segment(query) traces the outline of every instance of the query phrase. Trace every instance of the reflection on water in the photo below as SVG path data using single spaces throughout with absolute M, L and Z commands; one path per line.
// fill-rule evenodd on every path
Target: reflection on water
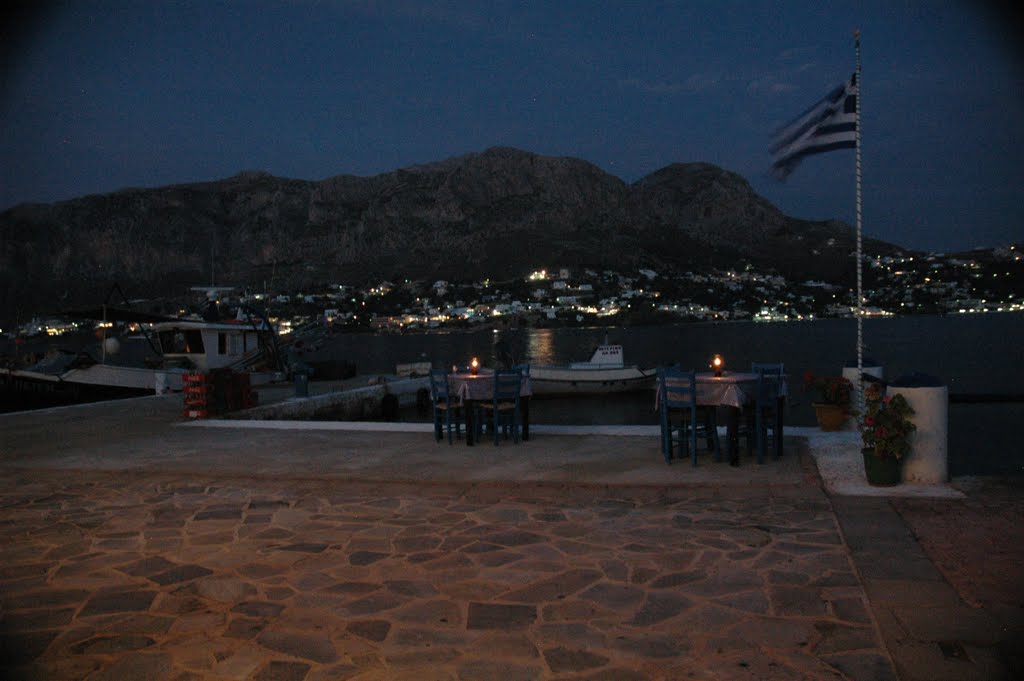
M 532 329 L 527 332 L 527 356 L 530 363 L 538 365 L 551 365 L 556 363 L 554 348 L 554 331 L 551 329 Z
M 722 354 L 731 370 L 742 370 L 755 361 L 783 362 L 795 393 L 800 392 L 799 379 L 807 369 L 819 375 L 838 374 L 845 363 L 856 356 L 856 321 L 834 319 L 795 323 L 700 323 L 653 327 L 526 329 L 374 336 L 361 334 L 338 335 L 326 340 L 318 354 L 352 361 L 361 374 L 391 373 L 399 362 L 431 361 L 438 367 L 467 364 L 474 355 L 490 367 L 500 363 L 499 353 L 506 352 L 518 362 L 560 364 L 588 359 L 607 334 L 610 342 L 623 345 L 626 363 L 648 368 L 676 363 L 703 371 L 714 353 Z M 994 393 L 1021 392 L 1024 381 L 1024 361 L 1020 360 L 1019 340 L 1024 334 L 1024 314 L 933 316 L 869 319 L 864 322 L 865 354 L 879 360 L 888 380 L 914 371 L 937 375 L 953 393 Z

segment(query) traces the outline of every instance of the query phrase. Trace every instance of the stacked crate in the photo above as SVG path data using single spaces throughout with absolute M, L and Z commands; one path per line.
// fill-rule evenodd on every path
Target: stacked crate
M 229 412 L 253 407 L 258 404 L 258 395 L 251 387 L 249 374 L 244 372 L 234 372 L 230 369 L 215 369 L 205 373 L 193 373 L 184 375 L 184 400 L 185 408 L 184 417 L 189 418 L 207 418 Z
M 214 387 L 210 380 L 210 375 L 205 373 L 185 373 L 183 377 L 184 413 L 185 418 L 208 418 L 211 412 L 210 408 Z
M 234 372 L 227 369 L 219 371 L 223 373 L 215 372 L 215 393 L 219 397 L 218 406 L 222 409 L 222 413 L 249 408 L 257 405 L 257 394 L 251 387 L 249 374 L 245 372 Z

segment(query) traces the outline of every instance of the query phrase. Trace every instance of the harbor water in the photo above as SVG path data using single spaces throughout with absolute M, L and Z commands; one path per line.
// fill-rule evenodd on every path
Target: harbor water
M 436 368 L 466 364 L 474 356 L 490 367 L 512 361 L 540 365 L 585 360 L 604 339 L 623 345 L 627 363 L 647 368 L 675 363 L 703 371 L 713 354 L 722 354 L 730 370 L 748 370 L 752 361 L 783 361 L 791 390 L 786 423 L 811 426 L 815 421 L 809 397 L 803 394 L 802 377 L 806 370 L 819 375 L 839 375 L 847 362 L 856 359 L 856 321 L 849 318 L 786 323 L 725 322 L 618 328 L 494 329 L 377 336 L 337 335 L 325 340 L 315 353 L 353 361 L 360 374 L 392 373 L 398 363 L 431 361 Z M 1018 429 L 1024 421 L 1024 402 L 1005 398 L 1024 394 L 1024 357 L 1019 349 L 1024 335 L 1024 315 L 1017 313 L 975 315 L 919 316 L 866 319 L 863 324 L 865 355 L 882 367 L 887 381 L 913 372 L 934 376 L 950 389 L 951 400 L 949 418 L 950 475 L 1024 475 L 1024 449 Z M 642 393 L 626 396 L 550 401 L 537 399 L 531 409 L 531 420 L 538 423 L 656 423 L 652 395 Z M 962 403 L 963 395 L 981 401 Z

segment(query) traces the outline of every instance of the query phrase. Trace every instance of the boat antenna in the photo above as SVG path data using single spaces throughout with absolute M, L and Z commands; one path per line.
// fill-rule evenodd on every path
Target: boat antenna
M 106 295 L 103 306 L 104 321 L 106 321 L 106 315 L 107 307 L 111 302 L 111 298 L 115 292 L 120 295 L 122 303 L 126 309 L 132 310 L 132 306 L 126 295 L 116 280 Z M 139 326 L 148 344 L 156 355 L 162 355 L 161 351 L 154 342 L 149 332 L 143 324 Z M 103 356 L 105 361 L 105 341 L 103 344 Z M 104 327 L 104 341 L 106 331 Z

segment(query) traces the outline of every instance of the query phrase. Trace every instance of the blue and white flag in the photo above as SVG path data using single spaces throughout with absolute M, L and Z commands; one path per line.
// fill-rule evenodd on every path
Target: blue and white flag
M 775 133 L 770 149 L 774 159 L 773 172 L 777 178 L 784 179 L 795 170 L 804 157 L 838 149 L 855 148 L 857 117 L 856 111 L 857 83 L 855 73 L 846 84 L 838 86 L 825 97 Z

